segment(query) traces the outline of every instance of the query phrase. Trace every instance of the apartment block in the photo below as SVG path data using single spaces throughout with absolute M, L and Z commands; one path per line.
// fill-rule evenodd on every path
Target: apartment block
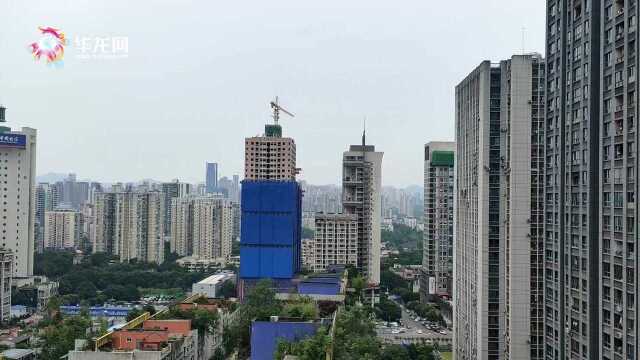
M 366 145 L 364 133 L 361 145 L 351 145 L 348 151 L 343 152 L 343 194 L 342 198 L 343 212 L 347 214 L 353 214 L 357 216 L 358 228 L 358 267 L 367 278 L 369 284 L 376 285 L 380 283 L 381 214 L 381 192 L 382 164 L 383 152 L 375 152 L 375 145 Z
M 231 255 L 234 227 L 234 208 L 230 201 L 216 195 L 202 196 L 180 197 L 172 199 L 172 227 L 170 247 L 171 251 L 183 256 L 191 256 L 198 259 L 228 259 Z
M 3 200 L 0 204 L 0 211 L 3 215 L 3 220 L 0 224 L 1 236 L 0 247 L 10 250 L 13 254 L 15 263 L 13 267 L 14 276 L 29 276 L 33 275 L 36 221 L 35 217 L 36 205 L 35 187 L 36 167 L 36 130 L 31 128 L 24 128 L 20 131 L 12 131 L 9 127 L 0 126 L 0 161 L 3 165 L 0 169 L 0 177 L 4 178 L 4 183 L 0 190 L 0 194 Z M 3 114 L 5 108 L 0 108 Z M 5 120 L 1 117 L 0 122 Z
M 311 269 L 315 272 L 325 271 L 331 265 L 349 265 L 358 266 L 358 219 L 356 214 L 334 214 L 316 213 L 315 218 L 315 231 L 312 254 Z
M 54 211 L 46 211 L 44 218 L 44 249 L 55 249 L 59 250 L 66 249 L 80 249 L 82 240 L 83 218 L 82 213 L 74 210 L 66 210 L 61 209 Z
M 35 228 L 34 232 L 35 242 L 35 250 L 41 253 L 44 248 L 45 211 L 50 211 L 57 207 L 60 202 L 59 195 L 56 187 L 46 183 L 38 183 L 36 190 L 36 199 L 35 222 Z
M 424 146 L 424 206 L 423 259 L 420 279 L 421 301 L 427 301 L 430 296 L 439 296 L 451 298 L 453 285 L 453 255 L 454 203 L 454 174 L 455 142 L 430 142 Z
M 544 93 L 545 63 L 538 54 L 514 56 L 499 63 L 483 62 L 456 87 L 456 223 L 454 245 L 454 348 L 457 359 L 543 359 L 543 267 L 544 131 Z
M 280 125 L 267 124 L 265 127 L 265 136 L 245 138 L 245 180 L 294 180 L 298 171 L 296 167 L 296 147 L 294 139 L 290 138 L 282 137 L 282 129 Z
M 6 324 L 11 318 L 11 297 L 12 283 L 14 260 L 14 256 L 10 250 L 0 249 L 0 322 Z
M 164 241 L 163 236 L 164 216 L 164 195 L 160 192 L 155 191 L 151 192 L 109 192 L 97 194 L 96 205 L 95 233 L 93 247 L 93 252 L 105 252 L 119 257 L 121 262 L 127 262 L 134 259 L 144 262 L 162 263 L 164 259 Z
M 547 2 L 547 24 L 546 35 L 547 59 L 546 163 L 545 234 L 545 300 L 545 354 L 547 359 L 637 359 L 639 355 L 638 344 L 638 232 L 637 133 L 635 125 L 638 114 L 637 50 L 638 44 L 637 20 L 639 13 L 637 0 L 610 0 L 570 1 L 556 0 Z
M 165 235 L 170 235 L 172 229 L 171 225 L 172 211 L 172 199 L 179 197 L 184 197 L 194 192 L 193 186 L 191 184 L 182 182 L 176 179 L 171 182 L 164 183 L 163 182 L 161 186 L 164 197 L 165 204 L 164 205 L 164 231 Z

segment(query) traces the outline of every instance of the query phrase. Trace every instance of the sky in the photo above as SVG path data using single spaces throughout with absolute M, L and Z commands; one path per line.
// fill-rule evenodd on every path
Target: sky
M 404 186 L 423 183 L 423 146 L 428 141 L 454 141 L 454 87 L 483 60 L 497 61 L 523 52 L 544 52 L 545 2 L 526 0 L 393 1 L 329 0 L 316 1 L 282 0 L 209 1 L 203 0 L 146 1 L 116 0 L 0 1 L 0 103 L 6 107 L 9 127 L 29 126 L 38 129 L 37 174 L 74 172 L 81 179 L 109 182 L 147 179 L 204 182 L 205 162 L 218 162 L 221 175 L 243 174 L 244 138 L 263 133 L 265 123 L 271 122 L 269 101 L 279 95 L 280 103 L 296 117 L 281 116 L 284 135 L 295 138 L 300 178 L 314 184 L 339 184 L 342 152 L 360 142 L 365 117 L 367 142 L 383 153 L 383 185 Z M 68 41 L 61 67 L 34 61 L 28 45 L 40 38 L 39 26 L 61 29 Z M 115 57 L 108 45 L 126 38 L 127 50 L 119 49 Z

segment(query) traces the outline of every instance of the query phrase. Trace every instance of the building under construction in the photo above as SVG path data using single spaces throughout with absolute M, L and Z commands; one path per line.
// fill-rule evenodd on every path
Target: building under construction
M 381 211 L 381 169 L 383 152 L 376 152 L 374 145 L 366 145 L 366 140 L 363 132 L 362 145 L 351 145 L 348 151 L 343 152 L 343 212 L 347 214 L 353 214 L 357 215 L 358 237 L 357 245 L 358 261 L 358 268 L 367 278 L 369 285 L 378 285 L 380 281 Z

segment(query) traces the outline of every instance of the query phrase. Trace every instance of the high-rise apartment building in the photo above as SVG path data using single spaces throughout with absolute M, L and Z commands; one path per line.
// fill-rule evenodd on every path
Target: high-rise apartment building
M 245 138 L 245 180 L 294 180 L 298 171 L 296 167 L 296 146 L 294 140 L 291 138 L 282 137 L 282 129 L 280 125 L 273 125 L 269 124 L 265 126 L 265 135 L 260 137 Z
M 459 360 L 484 359 L 544 359 L 543 306 L 544 265 L 543 254 L 544 149 L 544 104 L 545 64 L 540 55 L 529 55 L 516 55 L 495 65 L 485 60 L 456 87 L 456 224 L 454 246 L 454 350 Z
M 430 295 L 445 296 L 450 298 L 452 294 L 453 264 L 454 190 L 454 166 L 455 142 L 430 142 L 424 146 L 424 220 L 423 243 L 423 255 L 420 290 L 421 300 L 426 302 Z
M 218 191 L 218 163 L 210 163 L 206 162 L 206 177 L 205 181 L 206 189 L 206 193 L 214 193 Z
M 162 263 L 164 259 L 164 218 L 164 194 L 160 192 L 107 192 L 97 194 L 95 209 L 96 215 L 95 233 L 93 247 L 93 252 L 105 252 L 119 257 L 121 262 L 127 262 L 134 259 L 144 262 Z
M 45 211 L 50 211 L 57 207 L 59 203 L 58 193 L 55 191 L 55 187 L 47 183 L 41 183 L 37 185 L 36 192 L 35 228 L 34 234 L 35 238 L 35 251 L 42 252 L 44 248 Z
M 10 250 L 0 249 L 0 321 L 5 325 L 11 318 L 11 297 L 12 283 L 14 260 L 14 255 Z
M 33 266 L 35 246 L 35 223 L 36 199 L 35 192 L 36 160 L 36 130 L 31 128 L 24 128 L 20 131 L 13 131 L 9 128 L 2 126 L 0 130 L 0 161 L 2 165 L 0 169 L 0 176 L 4 183 L 0 188 L 0 194 L 3 198 L 0 202 L 0 210 L 3 220 L 0 224 L 1 236 L 0 247 L 9 250 L 13 253 L 15 263 L 13 267 L 14 276 L 33 276 Z
M 637 52 L 639 43 L 637 25 L 639 10 L 637 0 L 601 0 L 579 1 L 553 0 L 547 2 L 547 30 L 546 34 L 547 70 L 546 152 L 545 251 L 546 269 L 545 286 L 545 354 L 547 359 L 639 359 L 638 269 L 638 159 L 637 155 L 638 135 L 635 125 L 638 114 Z
M 170 235 L 172 230 L 171 226 L 172 212 L 172 199 L 180 197 L 186 197 L 194 192 L 193 186 L 188 183 L 180 182 L 177 178 L 171 182 L 163 183 L 161 185 L 162 192 L 164 195 L 164 202 L 165 200 L 163 217 L 164 225 L 164 232 L 166 236 Z M 213 164 L 216 165 L 216 169 L 218 164 Z
M 358 219 L 356 214 L 334 214 L 316 213 L 315 218 L 315 227 L 313 247 L 311 253 L 313 257 L 310 263 L 312 272 L 320 272 L 326 270 L 328 266 L 337 264 L 344 265 L 352 265 L 357 267 L 358 263 Z
M 231 202 L 219 196 L 209 196 L 197 197 L 180 197 L 172 199 L 172 214 L 171 251 L 183 256 L 192 256 L 199 259 L 228 259 L 231 255 L 231 248 L 233 239 L 234 223 L 234 210 Z
M 46 211 L 44 219 L 44 249 L 79 249 L 82 244 L 83 222 L 81 213 L 77 211 L 69 209 L 67 210 L 60 209 L 53 211 Z
M 343 152 L 343 194 L 342 201 L 344 214 L 356 214 L 358 225 L 358 267 L 366 277 L 370 285 L 377 285 L 380 281 L 381 222 L 381 177 L 383 152 L 376 152 L 374 145 L 366 145 L 364 133 L 361 145 L 351 145 L 348 151 Z

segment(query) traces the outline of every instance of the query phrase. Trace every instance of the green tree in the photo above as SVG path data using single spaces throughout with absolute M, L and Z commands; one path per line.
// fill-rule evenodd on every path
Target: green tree
M 334 354 L 334 359 L 338 360 L 357 359 L 378 359 L 380 354 L 380 344 L 376 336 L 374 323 L 367 308 L 357 306 L 353 306 L 339 313 L 336 320 Z
M 332 345 L 331 338 L 326 328 L 322 327 L 312 336 L 297 342 L 286 342 L 280 341 L 277 346 L 276 352 L 273 357 L 278 360 L 284 359 L 285 355 L 293 355 L 297 356 L 299 360 L 325 360 L 327 351 L 329 351 Z
M 230 280 L 229 280 L 227 281 L 226 281 L 222 284 L 220 292 L 222 297 L 226 299 L 233 297 L 236 297 L 236 286 L 234 282 Z
M 409 353 L 405 347 L 400 345 L 388 345 L 383 348 L 380 359 L 383 360 L 410 360 L 414 359 L 409 356 Z
M 240 357 L 248 357 L 250 348 L 250 341 L 251 321 L 268 319 L 270 316 L 280 314 L 282 307 L 281 303 L 275 297 L 275 291 L 273 290 L 271 281 L 266 279 L 258 282 L 254 288 L 249 291 L 245 299 L 245 303 L 240 307 L 239 311 L 238 320 L 225 333 L 226 338 L 224 342 L 227 354 L 231 353 L 234 349 L 237 349 Z
M 392 301 L 387 299 L 386 297 L 381 297 L 380 302 L 375 305 L 375 312 L 377 317 L 385 321 L 392 322 L 398 321 L 401 317 L 401 309 L 399 305 Z
M 79 339 L 86 338 L 86 330 L 90 327 L 91 323 L 90 319 L 76 316 L 67 318 L 55 325 L 51 325 L 43 330 L 41 352 L 39 358 L 45 360 L 59 360 L 61 356 L 65 355 L 74 348 L 75 339 Z

